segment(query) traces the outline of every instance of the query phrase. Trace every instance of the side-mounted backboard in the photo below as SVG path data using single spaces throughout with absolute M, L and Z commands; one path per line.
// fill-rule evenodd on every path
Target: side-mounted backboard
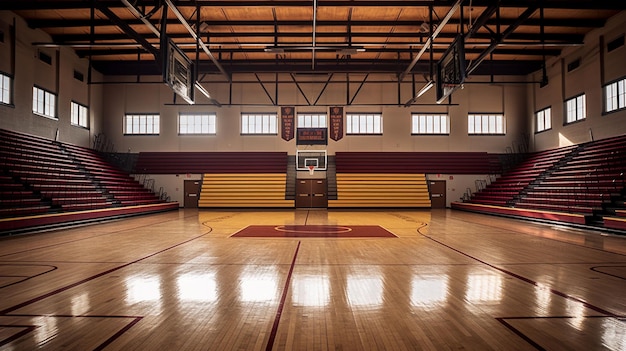
M 466 67 L 464 45 L 464 37 L 459 34 L 443 55 L 436 65 L 436 96 L 438 104 L 442 102 L 464 83 L 466 76 Z
M 195 101 L 194 96 L 195 74 L 193 63 L 179 47 L 170 39 L 166 37 L 167 50 L 163 55 L 163 80 L 167 85 L 171 87 L 173 91 L 185 100 L 188 104 L 194 104 Z

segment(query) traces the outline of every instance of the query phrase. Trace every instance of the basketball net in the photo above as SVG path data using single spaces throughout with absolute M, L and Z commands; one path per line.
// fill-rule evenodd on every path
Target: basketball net
M 309 171 L 309 175 L 313 175 L 314 173 L 315 166 L 313 165 L 309 165 L 308 167 Z

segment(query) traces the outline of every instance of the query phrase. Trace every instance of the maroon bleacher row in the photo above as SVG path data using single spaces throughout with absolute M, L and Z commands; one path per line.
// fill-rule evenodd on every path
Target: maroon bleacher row
M 42 214 L 46 214 L 158 204 L 163 203 L 153 192 L 145 188 L 128 174 L 107 162 L 101 155 L 93 150 L 69 144 L 56 142 L 36 136 L 0 129 L 0 218 L 9 218 Z
M 613 217 L 626 217 L 624 206 L 626 179 L 626 135 L 592 142 L 533 153 L 525 160 L 480 191 L 474 194 L 468 202 L 474 204 L 521 209 L 539 210 L 584 215 L 588 224 L 592 222 Z M 480 207 L 482 213 L 488 211 L 488 207 Z M 501 209 L 493 209 L 493 213 L 500 213 Z

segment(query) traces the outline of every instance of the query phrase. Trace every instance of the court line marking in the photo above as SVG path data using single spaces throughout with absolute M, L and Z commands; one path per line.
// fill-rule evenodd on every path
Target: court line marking
M 275 317 L 266 347 L 266 351 L 272 351 L 273 347 L 277 333 L 281 317 L 284 307 L 287 296 L 287 293 L 290 285 L 293 272 L 298 253 L 301 245 L 301 241 L 298 241 L 286 280 L 283 291 Z
M 48 248 L 81 241 L 96 238 L 103 236 L 115 234 L 126 231 L 156 225 L 173 221 L 171 218 L 166 220 L 160 221 L 148 224 L 139 225 L 135 227 L 122 229 L 110 232 L 107 232 L 87 237 L 75 239 L 63 242 L 31 248 L 25 250 L 13 252 L 12 253 L 0 254 L 0 257 L 2 257 L 33 251 L 41 249 Z M 77 229 L 76 227 L 72 228 L 59 228 L 59 229 L 43 233 L 35 233 L 30 235 L 44 234 L 48 234 L 53 235 L 57 231 L 67 231 Z M 113 223 L 118 221 L 120 219 L 113 219 L 103 223 L 95 223 L 84 225 L 87 226 L 94 226 L 99 224 L 104 225 L 109 223 Z M 177 218 L 173 220 L 179 220 L 197 216 L 197 214 L 186 216 L 182 218 Z M 29 235 L 27 234 L 21 234 L 21 235 L 9 237 L 6 237 L 7 240 L 13 238 L 18 238 L 24 235 Z M 0 243 L 4 238 L 0 237 Z M 141 219 L 141 217 L 134 217 L 138 219 Z
M 531 279 L 499 267 L 477 258 L 420 232 L 420 229 L 427 226 L 427 224 L 417 229 L 418 233 L 440 245 L 487 266 L 517 279 L 535 286 L 539 286 L 539 283 Z M 566 299 L 577 302 L 590 309 L 596 312 L 606 315 L 605 317 L 620 318 L 620 316 L 602 308 L 591 304 L 585 301 L 560 291 L 552 288 L 548 289 L 551 293 Z M 496 317 L 496 319 L 506 327 L 538 350 L 545 350 L 543 347 L 526 335 L 512 326 L 501 318 Z
M 96 279 L 132 265 L 172 249 L 201 238 L 211 233 L 213 229 L 209 227 L 209 231 L 202 234 L 156 252 L 144 257 L 114 268 L 105 271 L 71 284 L 67 285 L 13 306 L 0 311 L 0 316 L 10 316 L 9 313 L 63 292 L 75 287 Z M 142 316 L 135 317 L 135 319 L 119 330 L 94 350 L 102 350 L 121 336 L 142 319 Z M 21 333 L 20 337 L 26 335 Z

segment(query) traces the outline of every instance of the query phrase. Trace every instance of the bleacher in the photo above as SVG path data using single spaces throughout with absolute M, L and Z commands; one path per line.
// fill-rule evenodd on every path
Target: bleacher
M 203 175 L 201 188 L 198 201 L 198 208 L 222 208 L 226 207 L 241 208 L 294 208 L 294 200 L 286 200 L 286 178 L 288 163 L 288 156 L 286 152 L 140 152 L 135 167 L 136 172 L 158 174 L 198 173 Z
M 145 188 L 128 174 L 107 163 L 102 156 L 93 150 L 32 135 L 0 129 L 0 203 L 0 233 L 22 231 L 41 225 L 57 225 L 134 214 L 149 213 L 179 208 L 177 203 L 166 203 L 153 193 Z
M 487 213 L 599 226 L 615 229 L 626 229 L 624 198 L 626 194 L 626 135 L 568 147 L 550 150 L 532 154 L 523 162 L 471 197 L 469 201 L 451 204 L 453 208 Z
M 386 207 L 399 208 L 430 208 L 431 204 L 429 192 L 425 174 L 356 173 L 339 173 L 337 176 L 337 200 L 328 200 L 328 207 L 341 207 L 348 208 L 367 207 L 382 208 Z

